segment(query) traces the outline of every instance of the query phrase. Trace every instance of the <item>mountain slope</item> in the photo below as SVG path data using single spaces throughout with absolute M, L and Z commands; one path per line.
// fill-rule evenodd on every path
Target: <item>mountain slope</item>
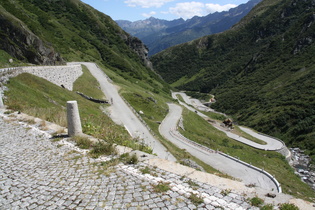
M 153 55 L 169 47 L 186 42 L 199 38 L 203 36 L 221 32 L 226 30 L 241 20 L 255 5 L 262 0 L 252 0 L 245 4 L 242 4 L 235 8 L 233 8 L 228 11 L 218 12 L 202 17 L 194 17 L 185 21 L 183 19 L 179 19 L 171 21 L 162 20 L 151 17 L 151 18 L 141 21 L 137 21 L 133 22 L 120 20 L 116 21 L 124 30 L 142 40 L 149 48 L 149 55 Z
M 0 0 L 1 17 L 0 36 L 0 48 L 8 53 L 12 56 L 30 63 L 41 64 L 52 64 L 56 61 L 95 61 L 100 62 L 105 66 L 127 79 L 151 81 L 147 86 L 150 90 L 157 89 L 163 89 L 162 82 L 151 69 L 151 65 L 147 58 L 147 49 L 139 39 L 131 36 L 120 28 L 110 17 L 77 0 L 52 0 L 48 1 L 34 0 Z M 45 52 L 46 57 L 38 56 L 42 50 Z M 46 61 L 50 57 L 52 57 L 52 61 Z
M 315 101 L 315 65 L 314 61 L 315 47 L 314 43 L 315 35 L 315 2 L 310 0 L 301 1 L 295 0 L 264 0 L 259 4 L 238 24 L 232 29 L 223 33 L 204 37 L 194 41 L 170 48 L 152 57 L 152 61 L 157 72 L 168 82 L 177 88 L 215 94 L 217 102 L 213 107 L 228 114 L 234 115 L 235 119 L 258 130 L 281 138 L 292 146 L 297 146 L 308 149 L 309 153 L 315 157 L 315 144 L 313 140 L 315 136 L 315 113 L 314 109 Z

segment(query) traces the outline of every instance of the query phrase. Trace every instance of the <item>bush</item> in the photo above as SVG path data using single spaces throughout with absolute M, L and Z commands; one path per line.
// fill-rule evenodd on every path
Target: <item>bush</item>
M 90 138 L 79 136 L 73 136 L 75 137 L 71 137 L 73 138 L 71 139 L 75 141 L 77 146 L 82 149 L 89 149 L 91 147 L 92 143 L 89 139 Z
M 266 204 L 268 205 L 264 205 L 264 206 L 259 209 L 261 210 L 273 210 L 273 205 L 271 204 Z
M 138 158 L 136 154 L 133 154 L 131 157 L 129 153 L 124 153 L 126 154 L 122 154 L 120 157 L 121 161 L 126 164 L 134 164 L 138 163 Z
M 92 156 L 92 157 L 96 158 L 100 156 L 101 155 L 111 155 L 116 154 L 116 152 L 115 148 L 113 144 L 109 144 L 102 141 L 101 141 L 97 143 L 92 146 L 92 151 L 91 149 L 90 153 Z
M 299 210 L 299 209 L 296 205 L 288 203 L 283 203 L 285 204 L 280 204 L 279 209 L 280 210 Z
M 262 205 L 264 202 L 262 199 L 256 196 L 256 197 L 251 198 L 250 201 L 251 205 L 254 206 L 258 207 Z

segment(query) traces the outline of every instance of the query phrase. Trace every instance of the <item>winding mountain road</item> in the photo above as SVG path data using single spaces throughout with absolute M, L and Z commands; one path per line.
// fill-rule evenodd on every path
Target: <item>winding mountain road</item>
M 247 166 L 239 162 L 218 153 L 207 151 L 195 145 L 186 142 L 177 137 L 175 137 L 180 135 L 176 128 L 177 124 L 182 112 L 182 107 L 174 104 L 169 104 L 169 113 L 162 123 L 159 128 L 160 133 L 167 139 L 181 148 L 186 150 L 194 156 L 222 172 L 241 180 L 247 184 L 253 184 L 264 189 L 270 190 L 277 190 L 277 186 L 273 180 L 260 171 Z M 119 94 L 117 89 L 111 82 L 107 75 L 94 63 L 84 62 L 71 64 L 82 64 L 86 66 L 99 83 L 101 89 L 108 99 L 113 102 L 107 110 L 110 116 L 115 122 L 124 126 L 128 131 L 132 137 L 139 138 L 143 140 L 145 144 L 151 146 L 158 157 L 176 162 L 176 158 L 168 152 L 166 148 L 157 140 L 153 136 L 140 120 L 137 117 L 132 111 Z M 183 105 L 193 111 L 197 111 L 195 109 L 183 103 Z M 207 117 L 201 113 L 197 113 L 203 117 Z
M 230 138 L 255 148 L 263 150 L 276 151 L 282 149 L 284 146 L 283 142 L 280 141 L 271 137 L 257 133 L 252 130 L 251 129 L 240 126 L 239 127 L 241 130 L 256 138 L 266 142 L 266 144 L 265 145 L 259 144 L 233 133 L 217 124 L 212 124 L 214 127 L 223 132 Z M 179 101 L 181 105 L 185 106 L 188 109 L 192 111 L 197 112 L 198 115 L 206 119 L 209 117 L 197 111 L 195 108 L 202 111 L 208 111 L 212 112 L 219 113 L 210 108 L 203 105 L 199 100 L 191 98 L 184 93 L 182 92 L 174 92 L 173 91 L 172 96 L 174 99 L 178 99 L 176 95 L 181 95 L 185 102 L 185 103 Z
M 178 105 L 174 104 L 168 104 L 169 108 L 169 112 L 168 114 L 161 124 L 159 128 L 160 133 L 167 139 L 179 147 L 179 148 L 184 149 L 192 155 L 220 171 L 227 174 L 231 176 L 239 179 L 246 184 L 254 184 L 259 187 L 265 189 L 272 191 L 273 190 L 277 190 L 277 187 L 273 180 L 260 171 L 254 169 L 220 154 L 215 152 L 207 151 L 193 144 L 189 143 L 183 139 L 179 137 L 180 135 L 176 128 L 179 120 L 182 114 L 182 107 Z
M 84 62 L 79 63 L 69 63 L 72 64 L 82 64 L 86 66 L 94 77 L 96 78 L 100 85 L 101 89 L 108 99 L 109 99 L 113 102 L 107 110 L 109 113 L 111 118 L 118 124 L 123 125 L 132 137 L 137 138 L 144 141 L 145 144 L 149 146 L 153 149 L 153 153 L 157 154 L 158 157 L 176 162 L 176 158 L 170 153 L 167 150 L 160 142 L 153 137 L 153 136 L 145 126 L 137 117 L 132 111 L 119 94 L 117 89 L 110 81 L 107 75 L 94 63 Z

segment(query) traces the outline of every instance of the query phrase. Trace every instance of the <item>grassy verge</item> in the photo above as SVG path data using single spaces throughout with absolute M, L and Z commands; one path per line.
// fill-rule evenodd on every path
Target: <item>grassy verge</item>
M 140 110 L 144 113 L 141 116 L 142 118 L 152 130 L 155 135 L 155 138 L 160 141 L 175 158 L 181 162 L 180 160 L 185 159 L 191 159 L 203 168 L 206 172 L 218 175 L 219 176 L 227 178 L 232 178 L 227 175 L 222 173 L 198 159 L 192 156 L 186 151 L 181 149 L 161 136 L 158 129 L 159 128 L 159 124 L 166 116 L 168 112 L 168 108 L 166 102 L 173 100 L 170 98 L 166 98 L 160 95 L 155 94 L 147 91 L 142 91 L 138 89 L 136 93 L 128 92 L 124 90 L 121 91 L 123 96 L 132 106 L 139 114 Z M 151 97 L 155 100 L 155 102 L 151 99 L 147 99 Z
M 99 88 L 100 86 L 97 80 L 91 75 L 89 71 L 85 65 L 82 65 L 83 74 L 76 80 L 73 86 L 73 90 L 76 91 L 81 92 L 86 95 L 96 99 L 106 99 L 105 95 L 103 93 Z
M 5 92 L 7 98 L 5 102 L 9 109 L 18 110 L 28 114 L 63 126 L 67 126 L 66 117 L 66 108 L 65 108 L 67 101 L 76 100 L 78 103 L 83 130 L 84 133 L 91 135 L 104 140 L 109 143 L 114 143 L 126 146 L 143 151 L 150 152 L 150 149 L 137 141 L 137 139 L 132 139 L 124 128 L 116 124 L 106 115 L 101 111 L 100 107 L 105 105 L 97 104 L 85 99 L 79 95 L 72 91 L 68 91 L 45 80 L 30 74 L 23 74 L 11 79 L 7 86 L 10 90 Z M 85 72 L 83 76 L 79 79 L 79 83 L 88 84 L 83 80 L 88 80 L 89 76 L 89 72 Z M 78 86 L 74 83 L 74 87 Z M 82 92 L 86 92 L 82 88 Z
M 0 50 L 0 68 L 16 67 L 19 66 L 25 66 L 28 64 L 23 63 L 20 61 L 16 59 L 11 56 L 6 52 L 2 50 Z M 13 63 L 11 63 L 10 64 L 9 59 L 13 59 Z
M 180 101 L 184 103 L 185 103 L 184 99 L 183 99 L 182 95 L 178 94 L 176 94 L 176 96 L 178 99 Z
M 282 155 L 276 152 L 258 150 L 228 138 L 225 134 L 217 130 L 196 114 L 186 109 L 185 108 L 183 114 L 185 131 L 181 130 L 181 133 L 188 138 L 212 149 L 219 150 L 232 156 L 237 157 L 242 160 L 265 170 L 276 177 L 276 178 L 280 183 L 284 192 L 306 200 L 314 200 L 315 196 L 315 192 L 295 174 L 294 171 Z
M 259 144 L 264 145 L 268 144 L 265 141 L 258 139 L 243 131 L 237 126 L 234 126 L 234 130 L 232 132 L 247 139 Z

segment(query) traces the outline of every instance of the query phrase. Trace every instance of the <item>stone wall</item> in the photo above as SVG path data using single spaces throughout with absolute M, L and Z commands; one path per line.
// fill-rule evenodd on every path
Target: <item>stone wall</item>
M 73 91 L 73 84 L 76 80 L 79 77 L 83 74 L 82 70 L 81 65 L 70 65 L 66 66 L 45 66 L 23 67 L 21 72 L 33 74 L 34 75 L 45 79 L 59 86 L 62 86 L 69 90 Z

